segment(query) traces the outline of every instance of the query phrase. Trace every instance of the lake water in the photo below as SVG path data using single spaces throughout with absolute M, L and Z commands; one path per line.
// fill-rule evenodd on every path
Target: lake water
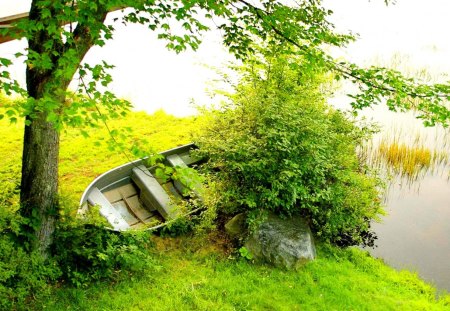
M 441 39 L 448 36 L 443 31 L 450 28 L 450 19 L 444 17 L 450 11 L 450 5 L 448 1 L 433 0 L 429 2 L 399 0 L 396 6 L 387 8 L 382 5 L 382 1 L 374 1 L 368 4 L 364 1 L 347 0 L 342 5 L 347 6 L 346 10 L 341 9 L 341 2 L 325 1 L 336 13 L 335 21 L 340 29 L 352 29 L 361 34 L 361 40 L 345 52 L 338 54 L 359 64 L 366 65 L 375 64 L 385 66 L 400 65 L 401 71 L 414 75 L 415 70 L 425 67 L 431 76 L 421 76 L 426 82 L 448 81 L 450 73 L 450 41 Z M 421 172 L 416 181 L 406 178 L 394 177 L 385 198 L 387 215 L 383 217 L 382 222 L 373 224 L 373 229 L 378 234 L 377 247 L 373 249 L 368 249 L 373 256 L 383 258 L 385 262 L 395 268 L 415 271 L 424 279 L 435 284 L 438 288 L 450 290 L 450 166 L 447 160 L 447 164 L 437 165 Z M 366 116 L 383 125 L 382 132 L 375 139 L 374 145 L 377 146 L 383 139 L 391 142 L 397 138 L 411 147 L 419 136 L 421 145 L 432 150 L 437 150 L 450 158 L 450 132 L 441 128 L 424 128 L 411 114 L 391 113 L 379 107 L 362 112 Z M 348 101 L 341 92 L 334 100 L 335 105 L 342 108 Z
M 382 126 L 381 132 L 374 137 L 369 149 L 369 161 L 375 166 L 379 166 L 386 176 L 391 175 L 385 198 L 387 215 L 383 217 L 381 223 L 374 223 L 373 229 L 377 234 L 376 248 L 368 249 L 373 256 L 383 258 L 385 262 L 397 269 L 408 269 L 416 272 L 424 279 L 434 284 L 440 289 L 444 289 L 450 292 L 450 143 L 450 131 L 439 126 L 426 128 L 410 113 L 405 114 L 389 112 L 386 108 L 379 107 L 362 113 Z M 418 147 L 439 155 L 440 160 L 432 161 L 428 167 L 419 168 L 413 176 L 397 171 L 383 161 L 376 152 L 382 142 L 389 144 L 403 144 L 412 148 Z
M 444 175 L 428 173 L 418 184 L 410 186 L 396 182 L 392 184 L 387 197 L 387 209 L 388 215 L 384 217 L 382 223 L 374 223 L 373 228 L 378 236 L 377 247 L 369 250 L 373 256 L 382 258 L 390 265 L 398 269 L 406 269 L 415 271 L 424 279 L 433 283 L 440 289 L 445 289 L 450 292 L 450 184 Z
M 373 256 L 382 258 L 390 265 L 396 268 L 416 271 L 422 278 L 435 284 L 439 288 L 450 291 L 450 198 L 449 165 L 442 164 L 434 167 L 429 171 L 421 174 L 415 182 L 407 178 L 395 177 L 389 184 L 389 188 L 385 199 L 387 215 L 383 219 L 381 223 L 374 223 L 373 228 L 378 235 L 377 248 L 368 250 Z

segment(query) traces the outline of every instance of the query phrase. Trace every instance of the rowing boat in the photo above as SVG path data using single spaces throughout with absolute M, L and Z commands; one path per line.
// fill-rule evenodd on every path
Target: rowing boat
M 142 158 L 119 166 L 104 173 L 95 179 L 85 190 L 81 199 L 79 213 L 84 215 L 88 209 L 98 205 L 100 213 L 117 232 L 132 229 L 151 229 L 173 220 L 188 212 L 183 207 L 187 199 L 200 195 L 199 187 L 197 183 L 189 196 L 187 186 L 178 180 L 157 177 L 157 166 L 147 166 L 149 158 Z M 192 151 L 196 148 L 194 144 L 187 144 L 160 153 L 164 166 L 172 167 L 176 170 L 195 166 L 200 163 L 201 159 L 193 155 Z

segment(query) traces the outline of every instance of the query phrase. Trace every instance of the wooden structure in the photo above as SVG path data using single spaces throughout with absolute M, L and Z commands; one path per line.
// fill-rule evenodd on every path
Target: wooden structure
M 0 17 L 0 30 L 6 28 L 14 28 L 13 24 L 23 19 L 27 19 L 30 13 L 27 12 L 4 17 Z M 11 41 L 16 39 L 9 36 L 5 36 L 0 33 L 0 44 Z M 109 11 L 111 12 L 124 9 L 126 7 L 116 7 L 112 9 Z M 64 24 L 60 26 L 62 26 L 66 24 L 65 22 Z
M 13 26 L 12 24 L 21 20 L 24 19 L 28 18 L 28 12 L 24 13 L 23 13 L 5 17 L 0 17 L 0 29 L 7 28 L 12 28 Z M 14 40 L 16 39 L 14 38 L 0 34 L 0 44 Z

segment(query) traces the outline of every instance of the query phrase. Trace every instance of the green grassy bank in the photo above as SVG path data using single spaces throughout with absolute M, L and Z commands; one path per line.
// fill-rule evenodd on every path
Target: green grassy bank
M 150 271 L 121 278 L 114 282 L 102 282 L 78 289 L 61 283 L 52 287 L 50 297 L 31 299 L 27 302 L 25 309 L 46 310 L 450 310 L 450 295 L 437 292 L 435 288 L 419 279 L 415 274 L 405 271 L 398 272 L 357 249 L 342 250 L 327 246 L 319 246 L 317 260 L 307 264 L 296 271 L 289 272 L 264 266 L 254 265 L 236 256 L 226 246 L 226 239 L 218 233 L 212 233 L 206 236 L 197 236 L 177 238 L 152 238 L 154 246 L 147 251 L 154 253 L 156 267 Z M 104 129 L 92 130 L 90 138 L 83 138 L 78 130 L 72 128 L 62 135 L 60 172 L 61 192 L 67 205 L 74 207 L 70 210 L 74 213 L 83 189 L 99 174 L 119 164 L 126 162 L 131 155 L 109 151 L 105 145 L 95 143 L 107 139 L 107 133 Z M 134 130 L 126 137 L 129 143 L 144 137 L 148 142 L 141 145 L 156 150 L 163 150 L 192 140 L 191 134 L 198 130 L 202 121 L 194 118 L 177 118 L 158 112 L 152 116 L 142 113 L 132 113 L 124 119 L 111 122 L 112 129 L 128 126 Z M 22 124 L 11 124 L 6 120 L 0 120 L 2 139 L 0 153 L 3 163 L 0 169 L 0 181 L 3 192 L 14 192 L 20 179 L 20 167 Z M 17 201 L 17 195 L 6 196 L 12 205 Z
M 289 272 L 265 266 L 256 266 L 241 259 L 228 256 L 215 246 L 218 238 L 200 240 L 190 238 L 157 240 L 157 257 L 161 267 L 158 271 L 143 275 L 114 284 L 100 284 L 83 289 L 59 287 L 49 301 L 39 302 L 38 307 L 48 310 L 290 310 L 447 310 L 450 306 L 450 297 L 435 298 L 436 290 L 408 271 L 397 272 L 363 252 L 355 249 L 341 250 L 320 246 L 317 260 L 307 264 L 298 271 Z

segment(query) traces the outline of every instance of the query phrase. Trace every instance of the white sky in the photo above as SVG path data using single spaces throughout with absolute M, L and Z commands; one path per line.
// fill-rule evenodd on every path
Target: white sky
M 210 100 L 205 92 L 208 82 L 217 78 L 216 74 L 201 64 L 205 64 L 215 67 L 221 67 L 231 58 L 220 44 L 220 36 L 215 31 L 207 34 L 199 51 L 195 52 L 187 52 L 177 55 L 166 50 L 162 41 L 158 41 L 154 33 L 139 25 L 130 25 L 126 27 L 119 27 L 114 38 L 103 48 L 94 48 L 87 54 L 86 61 L 93 63 L 103 59 L 116 66 L 113 72 L 114 81 L 110 88 L 119 96 L 131 100 L 135 107 L 150 112 L 160 108 L 177 115 L 186 115 L 194 112 L 189 103 L 193 99 L 200 104 L 207 104 Z M 350 30 L 360 34 L 360 40 L 346 50 L 338 53 L 353 61 L 364 63 L 380 55 L 388 57 L 395 52 L 399 52 L 411 55 L 411 61 L 419 65 L 438 69 L 450 73 L 450 0 L 397 0 L 397 5 L 386 7 L 383 0 L 325 0 L 324 5 L 335 12 L 333 20 L 340 31 Z M 0 17 L 27 11 L 29 4 L 29 0 L 0 0 Z M 25 46 L 25 41 L 0 44 L 0 56 L 9 57 Z M 23 80 L 24 64 L 16 64 L 12 70 L 19 80 Z

